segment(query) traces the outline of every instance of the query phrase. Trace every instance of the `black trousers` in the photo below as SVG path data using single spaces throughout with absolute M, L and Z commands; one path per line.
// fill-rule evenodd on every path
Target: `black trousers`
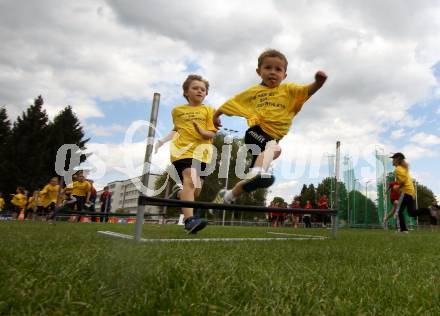
M 415 209 L 415 202 L 412 196 L 407 194 L 401 194 L 398 204 L 397 208 L 400 231 L 407 231 L 407 228 L 404 217 L 404 213 L 405 209 L 406 209 L 410 217 L 416 217 L 426 215 L 430 216 L 430 221 L 432 225 L 437 225 L 437 219 L 430 214 L 430 210 L 427 208 L 423 208 Z

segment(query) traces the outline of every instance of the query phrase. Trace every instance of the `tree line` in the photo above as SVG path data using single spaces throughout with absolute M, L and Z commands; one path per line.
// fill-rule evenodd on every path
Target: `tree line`
M 55 167 L 56 154 L 60 146 L 64 144 L 75 144 L 82 149 L 89 140 L 85 136 L 83 129 L 71 106 L 65 106 L 51 121 L 43 107 L 44 101 L 42 96 L 38 96 L 16 120 L 12 122 L 8 116 L 5 106 L 0 107 L 0 190 L 4 195 L 14 193 L 17 186 L 24 186 L 30 193 L 43 187 L 51 177 L 56 176 Z M 82 156 L 80 160 L 85 162 L 86 156 Z

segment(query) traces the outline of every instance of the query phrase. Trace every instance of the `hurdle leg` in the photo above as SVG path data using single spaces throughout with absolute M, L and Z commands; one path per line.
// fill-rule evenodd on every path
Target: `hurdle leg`
M 337 228 L 337 216 L 334 214 L 331 215 L 332 231 L 332 238 L 336 238 Z

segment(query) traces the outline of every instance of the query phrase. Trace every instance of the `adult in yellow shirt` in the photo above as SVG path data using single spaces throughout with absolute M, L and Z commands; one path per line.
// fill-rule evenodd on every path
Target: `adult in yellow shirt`
M 409 233 L 405 221 L 404 214 L 405 208 L 407 211 L 409 216 L 414 217 L 423 215 L 427 215 L 430 217 L 431 225 L 436 225 L 438 221 L 439 215 L 437 211 L 433 208 L 423 208 L 415 209 L 415 196 L 416 194 L 412 178 L 409 172 L 409 166 L 405 159 L 404 153 L 399 152 L 392 155 L 392 163 L 395 168 L 396 181 L 399 183 L 395 189 L 400 190 L 401 194 L 397 205 L 398 223 L 398 232 L 405 233 Z
M 40 191 L 39 198 L 39 203 L 43 208 L 43 215 L 47 215 L 49 217 L 55 210 L 60 189 L 58 177 L 52 177 L 47 185 Z
M 72 195 L 76 200 L 76 210 L 81 213 L 84 209 L 85 204 L 88 204 L 89 202 L 91 191 L 91 186 L 90 182 L 85 180 L 84 174 L 80 174 L 77 176 L 77 180 L 73 182 L 72 187 Z
M 189 75 L 183 84 L 183 96 L 187 99 L 188 104 L 176 106 L 172 111 L 172 116 L 174 127 L 171 133 L 164 138 L 158 141 L 156 145 L 156 152 L 163 143 L 172 139 L 170 147 L 170 155 L 171 161 L 176 170 L 181 182 L 173 188 L 170 198 L 176 198 L 186 201 L 193 201 L 200 194 L 204 177 L 201 172 L 211 160 L 212 156 L 212 141 L 217 130 L 212 121 L 214 112 L 213 108 L 202 103 L 209 92 L 209 83 L 199 75 Z M 189 233 L 195 233 L 203 228 L 207 225 L 207 221 L 194 216 L 192 208 L 182 208 L 185 224 L 185 230 Z
M 268 170 L 272 161 L 280 156 L 281 149 L 278 143 L 288 132 L 294 118 L 301 109 L 303 105 L 315 92 L 319 90 L 327 79 L 327 75 L 319 70 L 315 75 L 315 81 L 311 84 L 302 86 L 291 83 L 282 83 L 287 76 L 287 69 L 288 61 L 284 54 L 274 49 L 270 49 L 262 53 L 259 57 L 256 72 L 262 81 L 241 92 L 227 101 L 215 112 L 213 120 L 216 127 L 221 126 L 220 118 L 222 114 L 239 116 L 246 118 L 249 128 L 245 134 L 245 144 L 252 152 L 253 159 L 251 165 L 251 169 L 245 179 L 239 182 L 230 190 L 221 190 L 217 195 L 214 202 L 219 203 L 232 203 L 244 192 L 250 192 L 258 188 L 265 188 L 271 186 L 275 180 L 273 175 Z

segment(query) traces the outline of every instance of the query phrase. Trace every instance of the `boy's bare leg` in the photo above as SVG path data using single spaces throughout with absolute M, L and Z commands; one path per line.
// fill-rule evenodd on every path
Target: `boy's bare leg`
M 281 149 L 279 145 L 274 140 L 267 143 L 264 152 L 260 153 L 255 162 L 253 168 L 258 170 L 267 171 L 269 168 L 273 160 L 277 159 L 281 153 Z M 248 181 L 246 180 L 242 180 L 236 184 L 231 190 L 233 198 L 234 200 L 241 195 L 245 191 L 243 187 Z
M 183 179 L 183 188 L 181 191 L 179 196 L 181 200 L 186 201 L 194 201 L 196 191 L 196 187 L 200 187 L 200 181 L 197 182 L 198 177 L 195 169 L 190 168 L 186 168 L 182 173 Z M 184 215 L 184 219 L 186 219 L 193 216 L 193 208 L 181 208 Z

